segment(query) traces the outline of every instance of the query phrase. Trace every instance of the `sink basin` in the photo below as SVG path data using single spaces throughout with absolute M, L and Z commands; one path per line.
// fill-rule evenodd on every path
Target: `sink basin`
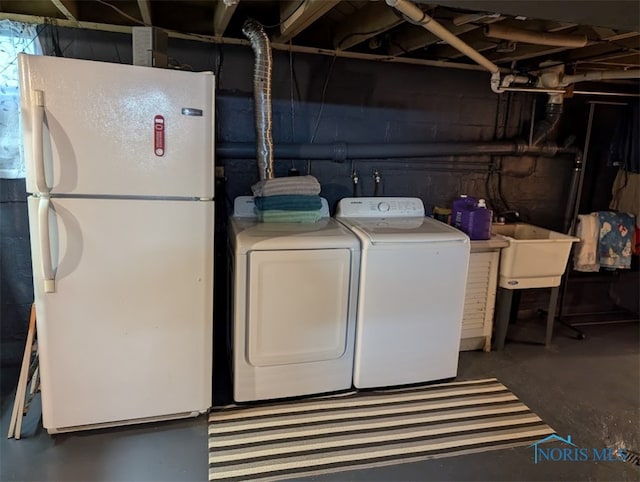
M 560 285 L 561 277 L 565 270 L 572 243 L 579 241 L 579 238 L 567 235 L 526 223 L 492 225 L 492 233 L 506 240 L 510 244 L 501 250 L 499 286 L 508 289 L 517 289 L 555 287 Z

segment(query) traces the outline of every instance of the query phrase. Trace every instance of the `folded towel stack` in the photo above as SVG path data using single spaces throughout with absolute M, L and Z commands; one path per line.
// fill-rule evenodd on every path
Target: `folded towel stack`
M 322 219 L 321 200 L 319 196 L 321 186 L 314 176 L 293 176 L 260 181 L 252 186 L 258 218 L 261 222 L 281 222 L 314 223 Z

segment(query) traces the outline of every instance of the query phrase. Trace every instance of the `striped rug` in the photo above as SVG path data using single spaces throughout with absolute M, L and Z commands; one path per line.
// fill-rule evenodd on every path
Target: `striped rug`
M 209 419 L 209 480 L 214 481 L 279 480 L 298 479 L 302 476 L 397 464 L 526 445 L 555 432 L 495 378 L 389 390 L 353 392 L 335 396 L 248 406 L 233 406 L 211 412 Z

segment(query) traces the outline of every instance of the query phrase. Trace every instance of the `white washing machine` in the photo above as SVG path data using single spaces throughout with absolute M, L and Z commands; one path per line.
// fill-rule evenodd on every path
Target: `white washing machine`
M 236 402 L 281 398 L 351 389 L 352 382 L 355 323 L 360 254 L 359 241 L 348 229 L 330 217 L 327 202 L 323 199 L 324 218 L 316 223 L 260 223 L 254 216 L 253 197 L 238 197 L 234 204 L 234 215 L 230 221 L 230 254 L 232 297 L 231 321 L 234 398 Z
M 470 246 L 470 240 L 464 233 L 446 224 L 425 216 L 424 205 L 419 198 L 346 198 L 339 202 L 336 217 L 357 235 L 361 243 L 361 263 L 354 368 L 354 387 L 367 388 L 418 383 L 455 377 L 457 373 L 458 357 Z

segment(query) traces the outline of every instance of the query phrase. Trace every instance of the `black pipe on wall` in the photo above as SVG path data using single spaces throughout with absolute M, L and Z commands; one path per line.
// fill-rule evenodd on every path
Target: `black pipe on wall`
M 336 143 L 324 144 L 291 144 L 279 143 L 274 146 L 274 155 L 275 159 L 300 160 L 324 160 L 338 162 L 357 159 L 383 159 L 449 156 L 456 155 L 460 156 L 487 155 L 522 155 L 529 154 L 553 157 L 557 154 L 575 154 L 577 149 L 559 147 L 555 144 L 549 143 L 541 145 L 530 145 L 519 139 L 514 141 L 492 142 L 390 144 L 375 144 L 371 143 L 361 144 Z M 251 142 L 229 142 L 217 144 L 216 155 L 221 158 L 234 159 L 254 159 L 256 155 L 256 144 Z

